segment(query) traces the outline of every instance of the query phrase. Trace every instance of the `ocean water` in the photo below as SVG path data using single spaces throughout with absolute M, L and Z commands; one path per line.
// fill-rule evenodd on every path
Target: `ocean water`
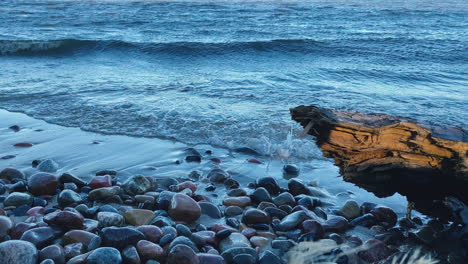
M 209 144 L 230 149 L 248 147 L 262 154 L 302 159 L 322 156 L 310 138 L 299 139 L 300 127 L 290 120 L 289 108 L 302 104 L 315 104 L 325 107 L 402 115 L 420 120 L 466 128 L 468 121 L 468 2 L 463 0 L 437 1 L 426 0 L 388 1 L 373 0 L 295 1 L 86 1 L 3 0 L 0 4 L 0 108 L 21 112 L 49 122 L 102 133 L 167 138 L 190 144 Z

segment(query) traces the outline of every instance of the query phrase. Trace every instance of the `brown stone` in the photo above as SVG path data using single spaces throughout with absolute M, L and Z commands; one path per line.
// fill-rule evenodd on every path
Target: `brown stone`
M 28 181 L 28 185 L 29 191 L 33 194 L 37 196 L 42 195 L 52 195 L 56 194 L 56 190 L 58 186 L 59 181 L 57 177 L 54 175 L 47 173 L 36 173 L 30 177 Z
M 223 200 L 223 205 L 228 206 L 238 206 L 242 208 L 243 208 L 251 204 L 251 201 L 250 197 L 245 196 L 242 196 L 238 197 L 229 197 Z
M 88 182 L 88 186 L 92 188 L 92 189 L 96 189 L 104 187 L 111 187 L 112 185 L 112 179 L 110 175 L 106 175 L 102 176 L 97 176 L 93 177 L 89 183 Z
M 156 260 L 160 259 L 163 255 L 163 249 L 158 245 L 152 242 L 145 240 L 141 240 L 137 242 L 136 248 L 137 250 L 141 259 L 144 260 Z
M 176 193 L 173 197 L 168 211 L 171 218 L 176 221 L 181 221 L 190 223 L 196 221 L 201 215 L 201 208 L 197 202 L 190 197 L 184 194 L 180 193 Z
M 153 220 L 156 216 L 152 211 L 144 209 L 133 209 L 128 211 L 124 213 L 125 220 L 128 224 L 136 226 L 147 225 Z

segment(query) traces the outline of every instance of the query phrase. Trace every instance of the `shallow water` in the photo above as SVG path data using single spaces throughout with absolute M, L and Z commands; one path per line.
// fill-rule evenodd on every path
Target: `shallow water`
M 51 122 L 103 133 L 169 138 L 192 144 L 209 144 L 228 148 L 249 147 L 263 154 L 276 156 L 279 150 L 291 159 L 320 158 L 321 154 L 310 139 L 297 139 L 299 127 L 290 120 L 288 108 L 303 104 L 317 104 L 325 107 L 410 116 L 420 120 L 466 127 L 468 42 L 467 3 L 461 0 L 439 1 L 234 1 L 22 1 L 5 0 L 0 6 L 0 107 L 20 112 Z

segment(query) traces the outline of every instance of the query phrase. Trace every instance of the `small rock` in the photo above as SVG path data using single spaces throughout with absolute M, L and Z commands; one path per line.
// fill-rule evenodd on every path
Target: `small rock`
M 43 172 L 41 173 L 37 173 L 33 175 L 29 178 L 28 183 L 29 191 L 33 194 L 37 196 L 44 195 L 53 195 L 55 194 L 58 187 L 58 182 L 59 184 L 58 178 L 54 175 L 47 173 Z
M 207 202 L 199 202 L 199 207 L 200 205 L 202 214 L 207 215 L 212 218 L 216 218 L 218 219 L 222 217 L 222 213 L 221 212 L 217 206 L 211 203 Z
M 285 205 L 287 205 L 294 206 L 296 203 L 293 196 L 288 192 L 285 192 L 273 198 L 273 203 L 278 206 Z
M 283 264 L 283 261 L 276 255 L 272 252 L 268 250 L 265 250 L 260 256 L 259 260 L 259 264 Z
M 358 252 L 358 256 L 362 259 L 368 262 L 373 263 L 385 259 L 394 253 L 396 252 L 392 250 L 379 240 L 372 239 L 367 241 L 366 241 L 363 246 L 364 250 Z
M 316 241 L 324 237 L 325 233 L 325 231 L 323 227 L 318 221 L 312 220 L 307 220 L 303 222 L 302 221 L 301 227 L 305 234 L 307 234 L 307 237 L 303 237 L 303 239 L 307 238 L 307 240 L 311 239 L 312 241 Z
M 172 219 L 176 221 L 181 221 L 190 223 L 196 221 L 201 215 L 201 209 L 198 203 L 188 196 L 180 193 L 176 193 L 173 197 L 168 212 Z
M 97 215 L 97 219 L 99 223 L 99 227 L 119 226 L 123 226 L 125 223 L 124 217 L 121 215 L 117 213 L 107 212 L 99 212 Z
M 308 194 L 308 189 L 307 187 L 301 180 L 297 179 L 290 179 L 288 183 L 288 188 L 290 193 L 295 196 L 297 195 L 304 194 Z
M 128 178 L 123 184 L 122 187 L 125 191 L 126 192 L 131 195 L 143 194 L 151 189 L 152 185 L 151 181 L 150 180 L 143 176 L 139 175 Z
M 271 202 L 272 200 L 272 199 L 269 192 L 264 188 L 263 187 L 259 187 L 250 195 L 251 199 L 256 203 L 267 202 Z
M 116 195 L 120 192 L 120 187 L 118 186 L 115 186 L 111 187 L 106 187 L 100 188 L 93 190 L 89 193 L 88 198 L 93 201 L 94 200 L 105 200 L 110 198 Z
M 39 260 L 51 259 L 56 264 L 64 264 L 66 260 L 65 257 L 65 253 L 63 247 L 59 245 L 51 245 L 42 249 L 39 253 Z
M 13 227 L 14 226 L 12 221 L 11 220 L 11 219 L 6 216 L 0 216 L 0 240 L 1 240 L 10 233 L 10 231 Z
M 193 249 L 192 249 L 188 246 L 181 244 L 174 246 L 169 252 L 169 253 L 167 257 L 167 264 L 191 264 L 198 263 L 198 259 L 196 254 Z
M 82 197 L 77 193 L 71 190 L 63 190 L 58 196 L 57 200 L 59 205 L 62 207 L 66 207 L 74 204 L 78 204 L 82 202 Z
M 160 239 L 162 238 L 163 234 L 160 228 L 156 226 L 152 225 L 142 225 L 137 227 L 137 230 L 143 233 L 145 237 L 145 239 L 154 243 L 159 243 Z
M 166 191 L 162 191 L 158 197 L 157 200 L 157 204 L 159 208 L 164 210 L 168 210 L 171 203 L 172 199 L 175 194 L 175 192 Z
M 272 248 L 277 249 L 278 249 L 283 252 L 286 252 L 291 248 L 297 244 L 293 242 L 295 241 L 289 240 L 273 240 L 271 244 Z
M 262 248 L 268 245 L 270 240 L 264 237 L 258 236 L 254 236 L 250 238 L 250 241 L 253 246 Z
M 136 245 L 137 242 L 145 239 L 144 234 L 138 230 L 128 227 L 107 227 L 102 230 L 102 241 L 104 246 L 117 248 L 118 249 L 122 249 L 129 245 Z
M 15 147 L 32 147 L 33 145 L 32 143 L 22 142 L 14 144 Z
M 362 226 L 370 228 L 378 223 L 378 222 L 377 218 L 372 214 L 368 213 L 364 215 L 356 218 L 352 220 L 349 224 L 352 226 Z
M 241 196 L 239 197 L 229 197 L 223 200 L 223 205 L 228 206 L 237 206 L 243 208 L 251 204 L 251 200 L 249 197 L 245 196 Z
M 208 173 L 207 177 L 211 182 L 222 183 L 227 179 L 230 177 L 228 173 L 221 169 L 213 169 Z
M 5 179 L 9 181 L 11 181 L 19 179 L 25 179 L 25 175 L 20 171 L 13 168 L 4 168 L 0 173 L 0 179 Z
M 228 206 L 227 208 L 226 206 L 225 212 L 224 212 L 227 217 L 230 217 L 240 215 L 243 213 L 243 209 L 237 206 Z
M 55 211 L 55 212 L 45 215 L 43 219 L 46 223 L 52 226 L 56 226 L 61 228 L 65 230 L 76 229 L 83 229 L 84 227 L 84 218 L 80 214 L 69 211 Z
M 288 164 L 283 167 L 283 172 L 288 175 L 293 176 L 298 176 L 300 171 L 297 165 L 293 164 Z
M 348 221 L 346 218 L 339 216 L 331 216 L 323 225 L 324 228 L 326 232 L 345 232 L 348 227 Z
M 84 253 L 84 247 L 82 243 L 72 243 L 74 244 L 69 244 L 64 247 L 64 250 L 66 258 L 69 259 L 75 257 Z
M 288 216 L 282 219 L 277 228 L 278 230 L 283 231 L 288 231 L 293 229 L 299 225 L 300 223 L 309 218 L 304 211 L 298 211 L 288 215 Z
M 96 176 L 92 178 L 88 184 L 88 186 L 92 188 L 92 189 L 96 189 L 104 187 L 111 187 L 112 185 L 112 179 L 110 175 L 105 175 L 103 176 Z
M 3 202 L 4 206 L 17 206 L 26 205 L 31 206 L 31 205 L 33 201 L 33 197 L 26 193 L 14 192 L 10 194 L 9 194 Z
M 256 184 L 257 188 L 260 187 L 264 187 L 269 193 L 273 195 L 277 195 L 280 191 L 280 187 L 278 183 L 274 178 L 270 177 L 262 177 L 258 179 L 257 178 Z
M 59 168 L 59 166 L 55 161 L 49 159 L 42 161 L 37 167 L 37 169 L 43 172 L 47 172 L 51 173 L 56 172 Z
M 95 250 L 88 256 L 86 260 L 86 264 L 120 264 L 122 263 L 122 259 L 120 253 L 117 249 L 109 247 L 103 247 Z
M 73 175 L 68 173 L 63 173 L 59 178 L 60 182 L 64 184 L 65 183 L 73 183 L 77 185 L 78 187 L 82 187 L 86 185 L 86 182 L 79 178 Z
M 251 255 L 256 261 L 258 259 L 258 255 L 254 248 L 248 247 L 234 247 L 222 252 L 221 256 L 225 259 L 226 263 L 233 263 L 234 257 L 238 255 L 245 254 Z
M 348 219 L 349 220 L 351 220 L 355 218 L 360 216 L 360 208 L 357 202 L 353 200 L 349 200 L 340 208 L 339 213 L 340 215 Z
M 224 252 L 232 248 L 241 247 L 251 247 L 250 241 L 243 235 L 239 233 L 231 233 L 228 237 L 220 241 L 219 246 L 220 252 Z
M 130 247 L 126 247 L 122 252 L 123 263 L 134 264 L 141 264 L 140 256 L 139 256 L 137 251 L 135 247 L 133 246 L 128 246 Z
M 37 227 L 39 228 L 34 228 L 27 231 L 22 235 L 21 240 L 27 241 L 32 243 L 33 244 L 38 248 L 40 248 L 44 247 L 52 242 L 55 238 L 55 232 L 52 228 L 48 227 Z
M 384 222 L 387 227 L 391 227 L 395 226 L 396 223 L 398 218 L 395 212 L 390 208 L 383 206 L 377 206 L 370 211 L 370 213 L 374 215 L 379 221 Z
M 266 213 L 265 212 L 258 209 L 257 209 L 252 208 L 245 211 L 242 217 L 242 222 L 248 225 L 259 224 L 270 224 L 271 222 L 270 216 Z
M 156 216 L 152 211 L 143 209 L 133 209 L 128 211 L 124 214 L 126 222 L 131 225 L 137 226 L 146 225 L 150 224 L 151 222 Z
M 80 243 L 84 245 L 86 249 L 86 251 L 90 251 L 95 249 L 99 247 L 101 244 L 101 238 L 97 235 L 87 231 L 81 230 L 72 230 L 65 233 L 62 238 L 63 244 L 66 245 L 76 243 Z
M 145 240 L 141 240 L 137 243 L 136 247 L 139 254 L 142 260 L 151 260 L 149 259 L 157 260 L 161 258 L 162 258 L 164 250 L 158 245 L 149 241 Z

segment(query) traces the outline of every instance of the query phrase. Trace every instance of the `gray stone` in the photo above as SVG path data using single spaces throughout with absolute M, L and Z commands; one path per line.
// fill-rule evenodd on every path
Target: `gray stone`
M 77 193 L 72 190 L 66 189 L 68 190 L 63 190 L 58 196 L 58 200 L 57 198 L 58 203 L 61 207 L 65 207 L 69 206 L 73 204 L 78 204 L 82 202 L 82 197 Z
M 59 165 L 54 161 L 50 159 L 48 159 L 43 161 L 38 165 L 37 169 L 44 172 L 48 172 L 52 173 L 55 172 L 59 169 Z
M 95 250 L 88 256 L 86 260 L 86 264 L 120 264 L 122 263 L 122 259 L 120 253 L 117 249 L 109 247 L 103 247 Z
M 31 243 L 26 241 L 16 240 L 11 240 L 0 243 L 0 263 L 11 264 L 36 264 L 38 257 L 38 253 L 36 247 Z
M 198 203 L 201 208 L 201 212 L 203 215 L 207 215 L 212 218 L 220 218 L 222 217 L 222 213 L 221 212 L 217 206 L 211 203 L 207 202 L 200 202 Z
M 125 223 L 124 217 L 121 215 L 117 213 L 107 212 L 99 212 L 97 216 L 97 220 L 99 221 L 99 227 L 119 226 L 123 226 Z
M 17 206 L 26 205 L 31 206 L 33 201 L 33 197 L 27 193 L 13 192 L 7 196 L 4 202 L 4 206 Z
M 139 175 L 128 178 L 123 184 L 122 187 L 128 194 L 133 195 L 143 194 L 151 189 L 152 185 L 151 181 L 145 177 L 140 175 Z

